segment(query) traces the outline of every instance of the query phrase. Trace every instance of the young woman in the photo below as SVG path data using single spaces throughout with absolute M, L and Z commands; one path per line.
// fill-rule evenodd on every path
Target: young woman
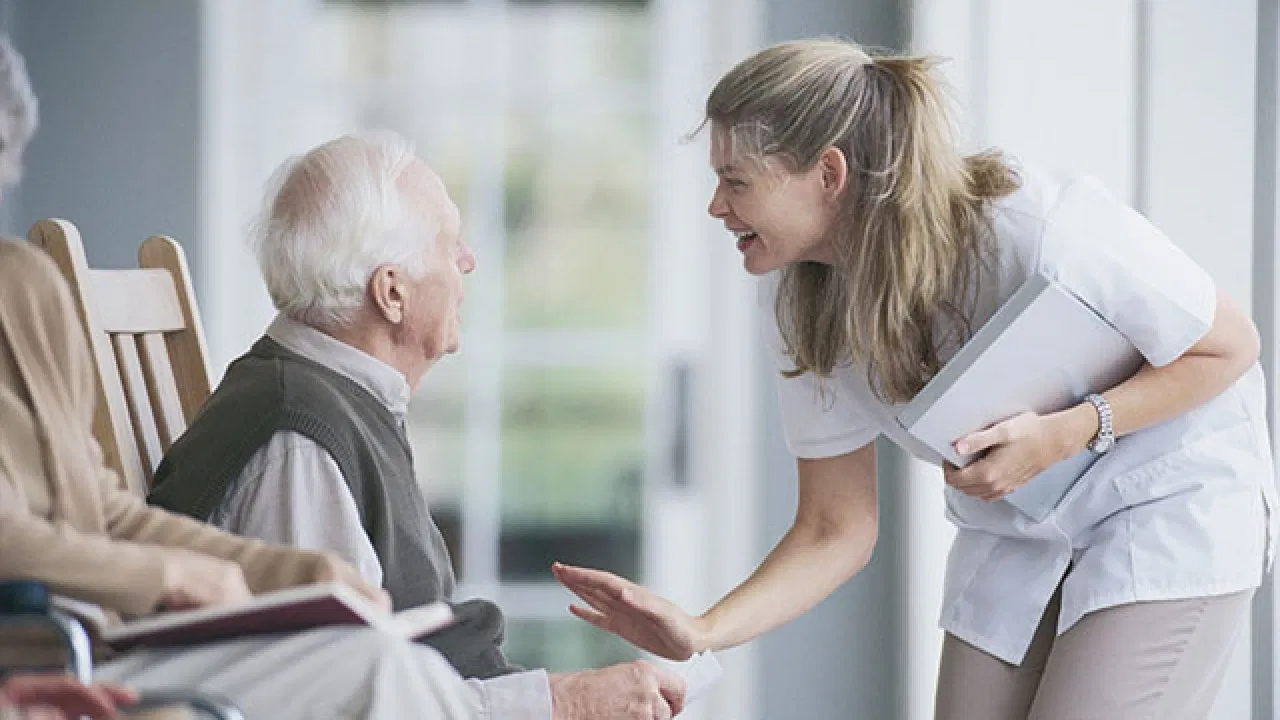
M 788 444 L 798 459 L 799 501 L 795 524 L 750 578 L 699 617 L 627 581 L 599 571 L 557 566 L 559 579 L 591 606 L 574 613 L 657 654 L 674 658 L 744 643 L 803 614 L 868 563 L 877 535 L 875 438 L 883 434 L 923 460 L 944 465 L 948 516 L 959 530 L 948 563 L 941 622 L 945 635 L 936 716 L 949 719 L 1204 717 L 1214 700 L 1229 655 L 1274 548 L 1274 491 L 1257 331 L 1237 306 L 1158 230 L 1088 177 L 1024 168 L 995 150 L 966 156 L 958 147 L 934 62 L 922 57 L 871 57 L 854 44 L 805 40 L 771 47 L 737 65 L 716 85 L 707 102 L 717 186 L 708 211 L 735 235 L 747 271 L 759 276 Z M 960 453 L 985 453 L 979 462 L 957 469 L 903 432 L 893 416 L 1028 277 L 1038 270 L 1069 288 L 1128 338 L 1147 361 L 1131 378 L 1079 405 L 1048 415 L 1024 414 L 956 440 Z M 1037 523 L 1002 499 L 1054 463 L 1086 450 L 1098 458 L 1048 517 Z

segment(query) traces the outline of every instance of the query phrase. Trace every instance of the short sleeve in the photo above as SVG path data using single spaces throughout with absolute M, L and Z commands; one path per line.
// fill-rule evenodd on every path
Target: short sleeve
M 1069 289 L 1130 340 L 1152 366 L 1162 366 L 1178 358 L 1205 335 L 1212 325 L 1216 309 L 1216 289 L 1211 277 L 1147 219 L 1111 195 L 1097 180 L 1082 177 L 1069 185 L 1047 217 L 1041 249 L 1040 269 Z
M 788 448 L 796 457 L 811 459 L 834 457 L 854 451 L 873 441 L 880 433 L 880 429 L 839 376 L 820 382 L 811 372 L 791 379 L 780 374 L 794 367 L 784 352 L 774 310 L 777 278 L 775 273 L 761 281 L 760 290 L 761 324 L 769 357 L 768 366 L 776 378 L 782 423 Z

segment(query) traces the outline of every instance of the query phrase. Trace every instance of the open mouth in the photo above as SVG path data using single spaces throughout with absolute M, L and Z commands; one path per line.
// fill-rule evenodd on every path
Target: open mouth
M 734 232 L 734 234 L 737 239 L 737 249 L 741 252 L 746 252 L 758 239 L 758 234 L 753 231 Z

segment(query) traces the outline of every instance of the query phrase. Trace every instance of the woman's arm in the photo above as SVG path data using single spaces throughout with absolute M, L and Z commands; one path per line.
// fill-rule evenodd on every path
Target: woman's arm
M 0 579 L 25 579 L 43 582 L 57 593 L 92 602 L 123 613 L 142 614 L 153 610 L 165 594 L 166 574 L 165 558 L 160 548 L 136 543 L 117 541 L 105 536 L 83 534 L 61 523 L 54 523 L 27 513 L 0 478 Z
M 798 460 L 799 500 L 794 524 L 754 573 L 743 583 L 702 616 L 703 640 L 699 649 L 721 649 L 739 645 L 791 621 L 810 610 L 870 562 L 878 534 L 878 509 L 874 442 L 848 455 L 823 459 Z
M 1144 366 L 1131 378 L 1102 395 L 1112 407 L 1114 431 L 1117 437 L 1134 432 L 1186 413 L 1219 395 L 1237 381 L 1259 359 L 1260 343 L 1258 331 L 1250 319 L 1226 293 L 1218 289 L 1214 320 L 1210 330 L 1181 357 L 1162 367 Z M 1070 443 L 1066 451 L 1072 455 L 1084 449 L 1098 431 L 1098 415 L 1091 404 L 1084 403 L 1062 413 L 1061 426 Z
M 226 532 L 211 525 L 146 505 L 141 499 L 119 488 L 114 472 L 104 467 L 100 481 L 107 532 L 111 537 L 171 549 L 171 583 L 195 593 L 189 597 L 175 588 L 168 593 L 184 605 L 204 605 L 207 600 L 220 601 L 224 596 L 220 585 L 235 584 L 236 578 L 226 578 L 224 582 L 206 588 L 210 563 L 201 561 L 201 555 L 233 563 L 244 574 L 235 576 L 255 594 L 301 585 L 331 581 L 346 584 L 381 608 L 390 609 L 390 599 L 382 589 L 367 584 L 353 567 L 333 554 L 320 551 L 266 544 Z M 241 596 L 237 591 L 225 596 L 233 601 Z
M 866 565 L 871 556 L 878 533 L 875 448 L 873 442 L 856 451 L 836 458 L 798 461 L 799 502 L 794 525 L 752 575 L 700 618 L 691 617 L 673 604 L 643 588 L 607 572 L 556 565 L 557 578 L 592 607 L 572 607 L 574 614 L 653 653 L 680 661 L 703 649 L 721 649 L 739 645 L 790 621 L 805 613 Z
M 250 597 L 238 565 L 175 547 L 164 547 L 136 537 L 114 536 L 109 532 L 85 532 L 60 521 L 34 515 L 27 510 L 27 502 L 13 478 L 0 473 L 0 579 L 41 581 L 59 594 L 95 603 L 111 610 L 130 615 L 148 614 L 161 605 L 182 607 L 241 601 Z M 122 492 L 111 486 L 110 492 Z
M 1102 395 L 1112 407 L 1114 433 L 1118 438 L 1186 413 L 1216 397 L 1238 380 L 1258 360 L 1260 344 L 1257 328 L 1229 296 L 1218 289 L 1214 320 L 1208 332 L 1181 356 L 1160 368 L 1145 364 L 1138 372 Z M 963 469 L 946 468 L 947 482 L 968 494 L 987 499 L 998 499 L 1013 491 L 1046 468 L 1086 449 L 1100 427 L 1097 412 L 1091 403 L 1085 402 L 1063 411 L 1047 415 L 1024 414 L 960 439 L 955 446 L 962 455 L 989 450 L 986 456 Z

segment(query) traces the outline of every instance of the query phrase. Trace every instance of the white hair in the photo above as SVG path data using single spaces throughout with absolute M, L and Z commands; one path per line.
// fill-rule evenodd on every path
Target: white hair
M 38 123 L 38 105 L 22 57 L 12 46 L 8 38 L 0 34 L 0 190 L 19 181 L 22 169 L 21 158 L 26 145 L 34 133 Z
M 319 328 L 348 325 L 364 301 L 369 280 L 378 266 L 398 264 L 415 278 L 426 273 L 426 253 L 440 229 L 421 207 L 416 210 L 406 195 L 402 175 L 417 158 L 410 142 L 389 130 L 343 136 L 285 162 L 275 173 L 264 212 L 253 235 L 254 249 L 272 301 L 280 312 L 300 322 Z

